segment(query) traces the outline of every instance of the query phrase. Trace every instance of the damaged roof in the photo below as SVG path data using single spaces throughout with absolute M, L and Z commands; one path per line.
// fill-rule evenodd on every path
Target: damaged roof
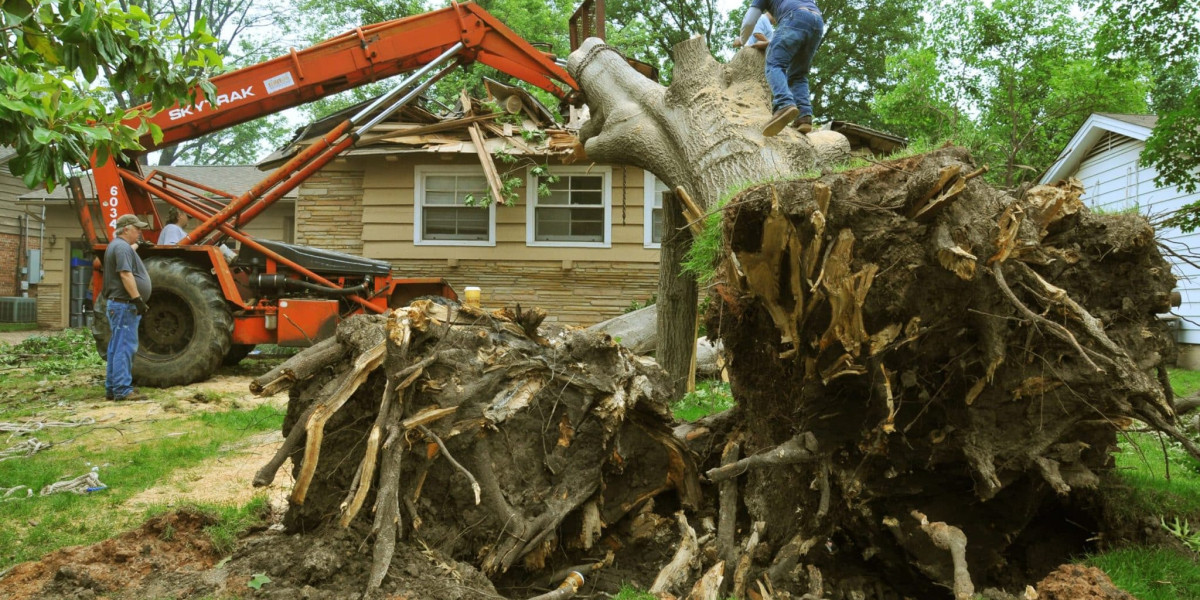
M 481 158 L 499 153 L 529 156 L 569 155 L 576 144 L 576 136 L 559 122 L 555 115 L 533 96 L 523 89 L 483 78 L 490 97 L 487 101 L 463 95 L 453 108 L 424 97 L 407 105 L 363 135 L 354 146 L 344 152 L 344 156 L 389 155 L 416 153 L 478 154 Z M 288 144 L 272 153 L 257 164 L 260 169 L 275 168 L 316 141 L 346 119 L 369 105 L 372 99 L 331 114 L 300 129 Z M 445 110 L 437 114 L 421 105 L 438 105 Z M 481 142 L 482 148 L 477 147 L 476 138 Z

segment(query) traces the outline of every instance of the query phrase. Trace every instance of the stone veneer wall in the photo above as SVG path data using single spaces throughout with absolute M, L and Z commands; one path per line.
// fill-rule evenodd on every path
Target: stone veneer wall
M 626 313 L 634 301 L 643 306 L 657 292 L 659 269 L 657 264 L 641 263 L 576 262 L 573 269 L 563 270 L 560 262 L 536 261 L 518 261 L 508 262 L 461 260 L 456 268 L 448 266 L 446 261 L 393 261 L 394 275 L 398 277 L 417 277 L 440 276 L 448 280 L 461 297 L 466 286 L 481 287 L 481 305 L 489 310 L 519 304 L 524 308 L 538 307 L 548 311 L 547 321 L 573 325 L 590 325 Z
M 362 217 L 363 197 L 363 171 L 344 171 L 325 169 L 307 179 L 299 189 L 295 207 L 296 229 L 295 243 L 362 256 L 363 251 L 363 221 Z

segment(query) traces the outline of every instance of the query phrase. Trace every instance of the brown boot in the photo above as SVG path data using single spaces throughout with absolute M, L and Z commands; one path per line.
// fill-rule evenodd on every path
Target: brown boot
M 809 133 L 813 130 L 812 123 L 812 115 L 805 115 L 796 120 L 795 124 L 798 131 L 803 134 Z
M 774 112 L 771 119 L 765 126 L 762 132 L 764 137 L 772 137 L 776 135 L 794 119 L 800 110 L 794 105 L 789 105 Z

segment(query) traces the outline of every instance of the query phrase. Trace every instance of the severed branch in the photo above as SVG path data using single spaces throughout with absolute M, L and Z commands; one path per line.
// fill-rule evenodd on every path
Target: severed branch
M 717 554 L 731 569 L 734 565 L 736 557 L 735 552 L 734 538 L 736 531 L 736 517 L 738 506 L 738 486 L 736 478 L 731 477 L 719 484 L 719 511 L 717 535 Z M 721 457 L 721 467 L 729 467 L 738 462 L 740 455 L 740 444 L 735 436 L 727 443 Z
M 573 597 L 584 583 L 584 576 L 576 570 L 570 573 L 556 589 L 548 593 L 531 598 L 528 600 L 564 600 Z
M 385 386 L 376 420 L 368 436 L 364 457 L 356 474 L 346 498 L 341 505 L 343 513 L 339 522 L 341 527 L 346 528 L 358 513 L 364 502 L 374 476 L 379 447 L 382 441 L 382 432 L 387 423 L 391 407 L 390 399 L 393 394 L 393 382 L 389 379 Z
M 303 504 L 317 466 L 325 425 L 335 412 L 341 408 L 357 390 L 375 368 L 382 364 L 387 349 L 386 342 L 381 343 L 363 353 L 356 359 L 352 367 L 344 374 L 332 396 L 319 403 L 309 417 L 305 426 L 306 438 L 305 453 L 299 476 L 294 487 L 290 500 L 296 504 Z
M 767 466 L 793 464 L 810 461 L 817 458 L 817 442 L 815 436 L 810 432 L 805 432 L 795 436 L 771 450 L 739 460 L 731 464 L 709 470 L 706 475 L 711 482 L 717 483 L 742 474 L 751 468 L 759 468 Z
M 253 380 L 249 386 L 252 393 L 259 396 L 269 396 L 289 388 L 296 382 L 304 380 L 312 376 L 322 368 L 334 363 L 346 353 L 347 348 L 337 340 L 335 336 L 318 343 L 303 352 L 292 357 L 267 373 Z
M 690 570 L 690 566 L 699 551 L 695 530 L 690 526 L 684 513 L 680 511 L 677 515 L 681 536 L 679 547 L 671 561 L 662 569 L 649 589 L 649 593 L 657 595 L 666 593 L 686 580 Z

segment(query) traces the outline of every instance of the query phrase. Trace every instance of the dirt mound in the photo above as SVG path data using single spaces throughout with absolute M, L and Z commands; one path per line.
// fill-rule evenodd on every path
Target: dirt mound
M 1104 572 L 1096 568 L 1077 565 L 1062 565 L 1039 583 L 1037 589 L 1039 600 L 1136 600 L 1133 596 L 1117 588 Z
M 220 558 L 204 529 L 215 523 L 214 518 L 199 511 L 180 509 L 151 519 L 136 529 L 93 545 L 71 547 L 52 552 L 39 561 L 16 565 L 3 579 L 4 597 L 13 600 L 44 598 L 81 598 L 118 595 L 141 586 L 145 579 L 159 577 L 163 573 L 197 573 L 211 568 Z

